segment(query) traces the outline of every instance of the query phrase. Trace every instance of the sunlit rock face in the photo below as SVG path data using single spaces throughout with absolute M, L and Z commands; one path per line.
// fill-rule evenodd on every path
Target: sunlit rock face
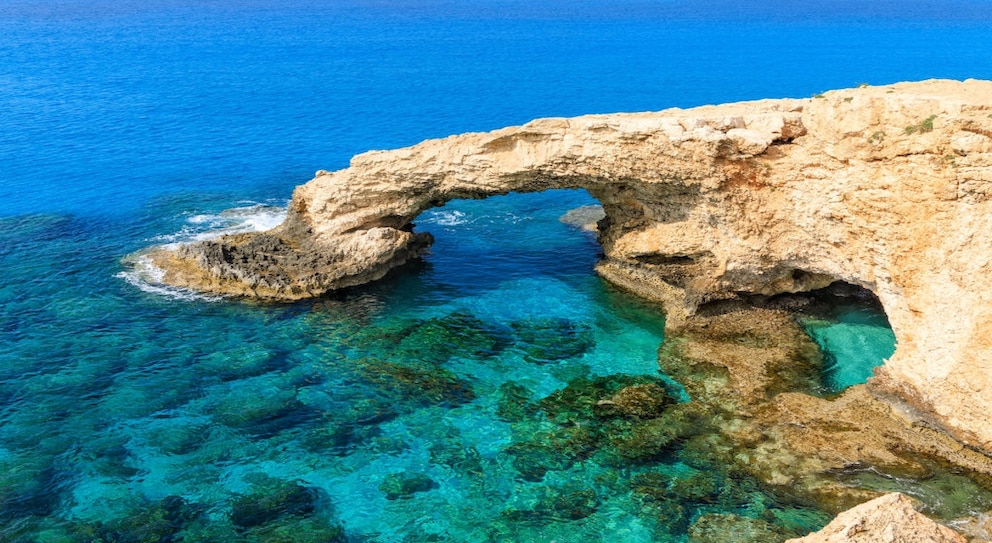
M 788 540 L 787 543 L 871 543 L 889 541 L 898 541 L 906 543 L 965 543 L 966 539 L 949 528 L 937 524 L 915 510 L 911 499 L 899 493 L 891 493 L 863 504 L 838 516 L 834 521 L 820 531 L 802 538 Z
M 606 214 L 597 231 L 606 256 L 597 271 L 612 282 L 665 304 L 670 329 L 677 329 L 701 309 L 750 296 L 809 290 L 840 280 L 872 290 L 882 302 L 898 340 L 898 350 L 870 383 L 874 391 L 894 393 L 967 444 L 992 452 L 992 395 L 984 393 L 992 384 L 992 121 L 992 81 L 923 81 L 834 91 L 806 99 L 767 100 L 652 113 L 593 115 L 569 119 L 539 119 L 523 126 L 427 141 L 405 149 L 369 152 L 355 157 L 349 169 L 319 174 L 295 191 L 286 222 L 270 232 L 237 235 L 156 252 L 153 256 L 167 283 L 215 293 L 295 300 L 377 279 L 430 247 L 430 235 L 414 232 L 411 222 L 422 212 L 454 198 L 478 198 L 510 192 L 583 187 L 602 202 Z

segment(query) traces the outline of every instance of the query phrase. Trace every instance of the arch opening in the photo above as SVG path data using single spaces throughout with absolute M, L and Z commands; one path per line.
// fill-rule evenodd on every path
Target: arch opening
M 455 199 L 423 211 L 413 220 L 415 232 L 427 232 L 434 238 L 430 249 L 423 259 L 431 269 L 432 280 L 470 290 L 497 288 L 502 283 L 541 276 L 551 277 L 565 281 L 581 281 L 590 276 L 594 265 L 602 256 L 602 250 L 596 239 L 595 231 L 577 224 L 585 218 L 575 210 L 599 207 L 599 201 L 583 189 L 551 189 L 537 192 L 515 192 L 478 199 Z
M 851 386 L 865 383 L 873 374 L 875 370 L 894 354 L 896 347 L 896 337 L 882 305 L 876 296 L 869 290 L 842 282 L 837 282 L 826 288 L 811 292 L 810 296 L 813 303 L 799 313 L 799 322 L 820 348 L 824 359 L 820 377 L 824 386 L 829 393 L 839 393 Z

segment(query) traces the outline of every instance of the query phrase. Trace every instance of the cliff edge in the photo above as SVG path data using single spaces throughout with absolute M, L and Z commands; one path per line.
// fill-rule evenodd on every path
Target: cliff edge
M 560 188 L 585 188 L 602 203 L 607 216 L 598 226 L 605 257 L 597 270 L 607 280 L 665 304 L 670 328 L 678 329 L 691 315 L 727 301 L 819 288 L 838 280 L 868 288 L 880 298 L 898 340 L 897 351 L 869 383 L 873 391 L 898 395 L 924 416 L 921 420 L 942 426 L 967 445 L 992 453 L 992 394 L 992 338 L 992 81 L 928 81 L 832 91 L 806 99 L 768 100 L 656 112 L 542 119 L 517 127 L 427 141 L 408 148 L 359 154 L 344 171 L 323 172 L 295 191 L 285 223 L 268 232 L 230 236 L 152 253 L 167 283 L 214 293 L 294 300 L 374 280 L 430 247 L 430 234 L 414 232 L 412 221 L 423 211 L 453 199 Z

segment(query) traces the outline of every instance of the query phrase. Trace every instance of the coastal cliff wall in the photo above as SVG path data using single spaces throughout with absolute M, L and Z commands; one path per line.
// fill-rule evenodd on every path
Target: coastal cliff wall
M 873 391 L 897 395 L 966 444 L 992 453 L 992 394 L 992 332 L 992 81 L 924 81 L 833 91 L 807 99 L 767 100 L 652 113 L 596 115 L 567 119 L 539 119 L 523 126 L 427 141 L 405 149 L 369 152 L 355 157 L 348 169 L 319 174 L 295 191 L 286 222 L 268 233 L 234 235 L 152 253 L 153 261 L 165 271 L 165 283 L 216 293 L 296 300 L 376 279 L 430 247 L 430 235 L 413 230 L 412 221 L 422 212 L 454 198 L 478 198 L 510 192 L 582 187 L 602 202 L 606 215 L 598 230 L 605 257 L 597 271 L 608 280 L 665 304 L 669 328 L 678 329 L 693 315 L 740 299 L 816 289 L 838 280 L 868 288 L 880 298 L 897 338 L 897 351 L 869 383 Z

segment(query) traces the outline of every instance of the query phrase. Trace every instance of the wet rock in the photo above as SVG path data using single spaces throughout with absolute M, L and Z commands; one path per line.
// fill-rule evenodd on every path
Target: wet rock
M 418 473 L 402 472 L 387 475 L 379 486 L 379 490 L 383 492 L 387 500 L 407 499 L 412 497 L 417 493 L 424 492 L 440 487 L 435 481 L 425 474 Z
M 518 344 L 524 352 L 524 359 L 530 362 L 540 364 L 548 364 L 562 360 L 577 357 L 595 346 L 595 339 L 590 326 L 561 318 L 550 318 L 524 321 L 518 321 L 511 324 L 518 338 Z
M 907 543 L 965 543 L 965 538 L 947 527 L 938 524 L 916 511 L 912 500 L 899 493 L 892 493 L 867 502 L 840 514 L 822 530 L 801 538 L 789 540 L 790 543 L 873 543 L 881 541 Z
M 251 494 L 236 499 L 232 504 L 230 516 L 231 522 L 241 530 L 261 526 L 288 517 L 308 517 L 316 511 L 322 493 L 316 488 L 304 486 L 298 483 L 270 480 L 265 484 L 255 488 Z

